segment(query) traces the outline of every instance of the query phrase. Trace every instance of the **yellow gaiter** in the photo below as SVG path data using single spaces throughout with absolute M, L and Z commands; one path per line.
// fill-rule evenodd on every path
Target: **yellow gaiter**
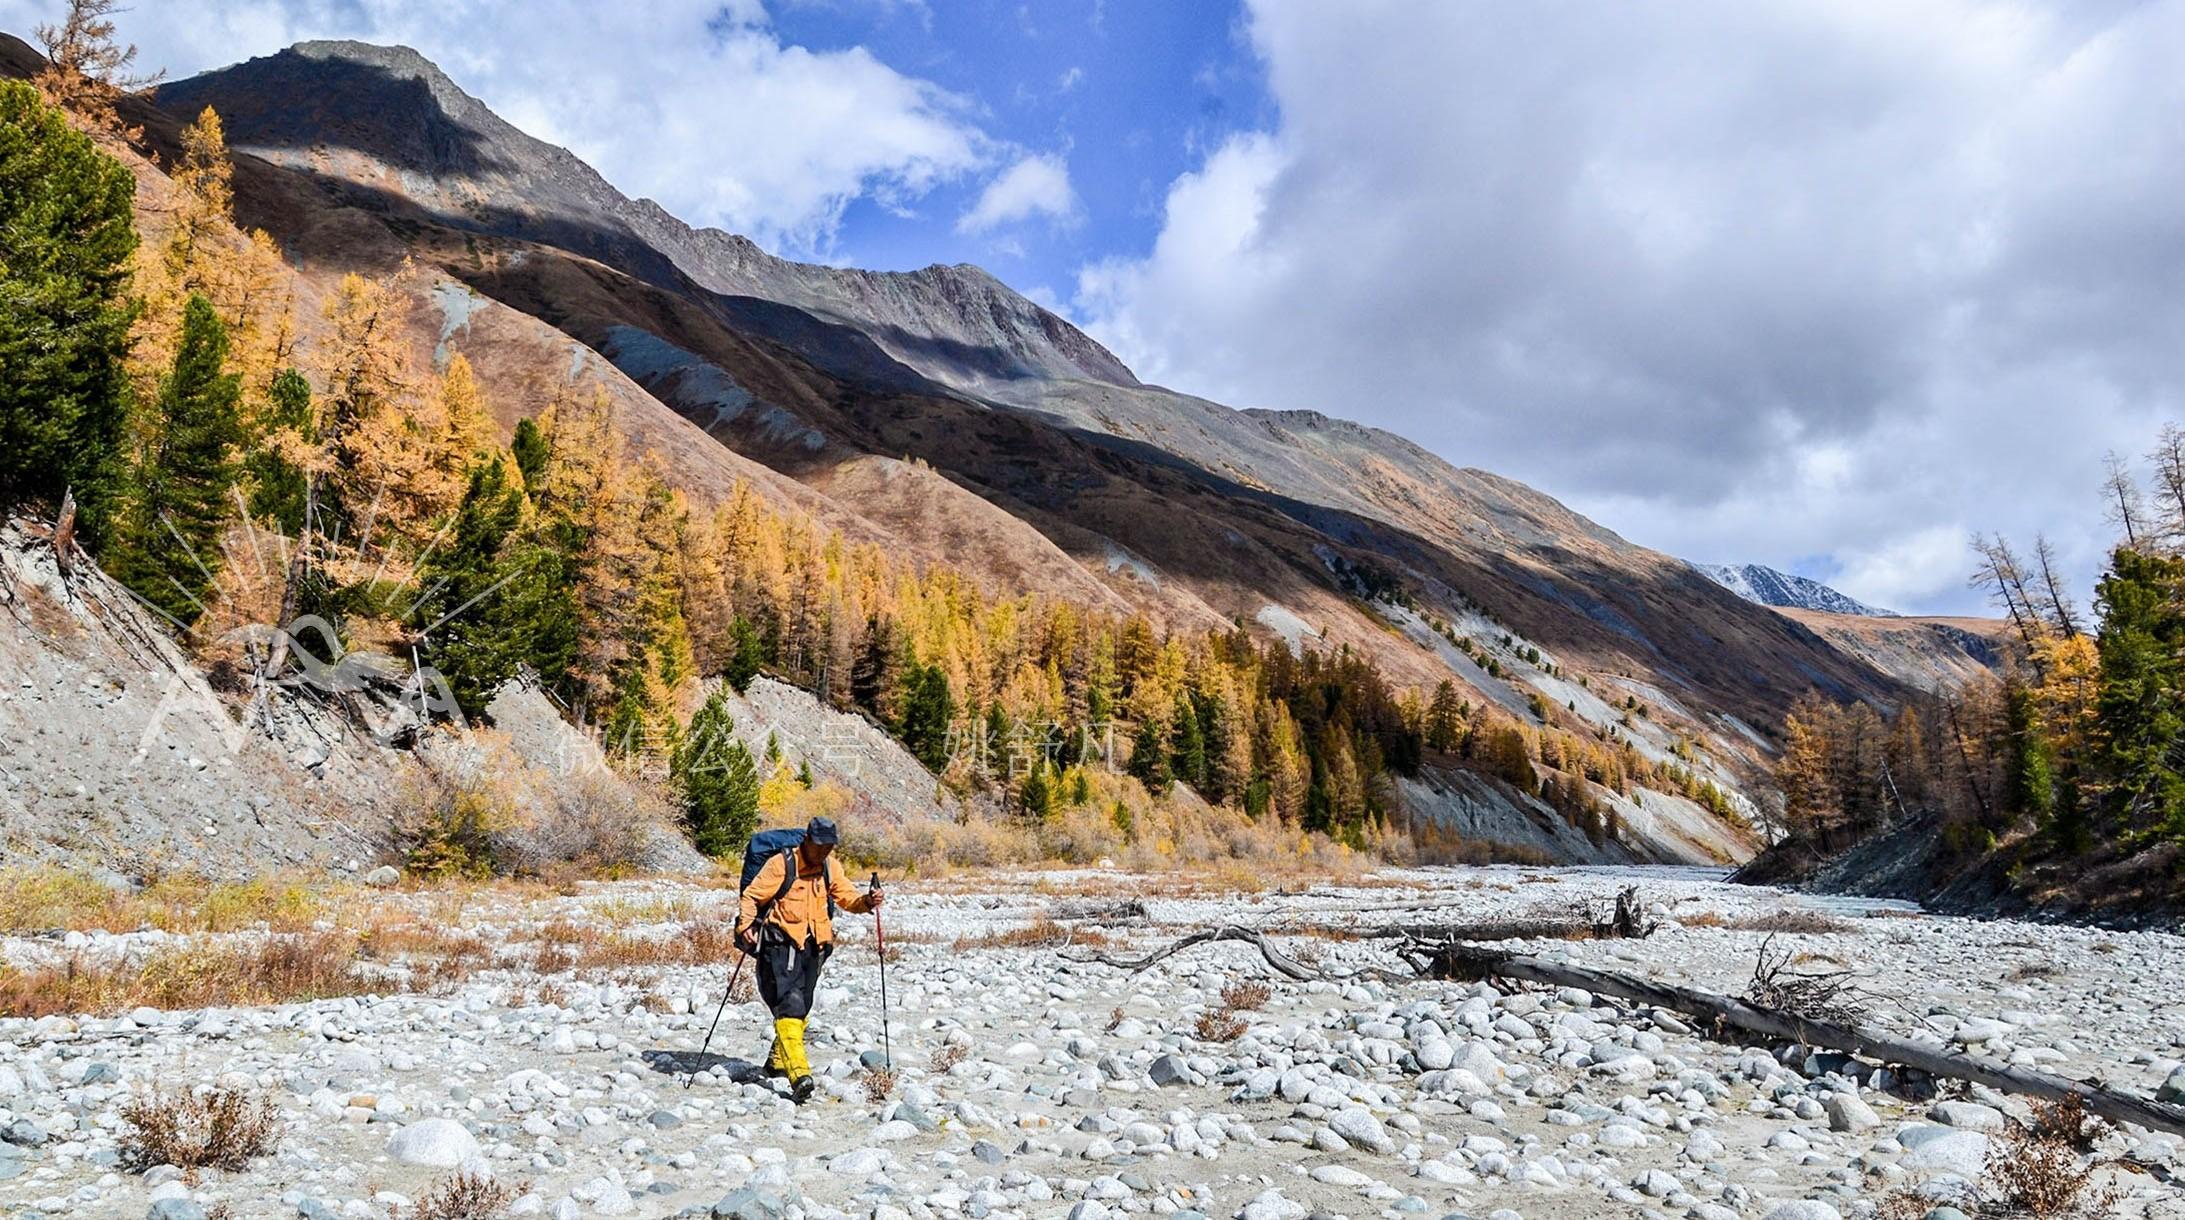
M 809 1075 L 810 1071 L 804 1048 L 805 1019 L 800 1018 L 780 1018 L 775 1021 L 775 1037 L 773 1051 L 769 1059 L 769 1066 L 786 1072 L 792 1080 Z

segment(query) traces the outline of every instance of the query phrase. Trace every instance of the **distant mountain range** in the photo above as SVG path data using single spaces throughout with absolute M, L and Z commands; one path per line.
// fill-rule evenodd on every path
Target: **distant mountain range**
M 1759 564 L 1723 565 L 1694 563 L 1694 567 L 1744 599 L 1766 606 L 1876 617 L 1896 617 L 1896 612 L 1869 606 L 1822 583 Z

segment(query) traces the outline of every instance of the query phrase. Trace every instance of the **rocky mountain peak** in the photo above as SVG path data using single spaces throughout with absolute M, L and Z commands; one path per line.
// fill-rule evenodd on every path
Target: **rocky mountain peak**
M 570 153 L 512 127 L 413 48 L 347 41 L 317 41 L 160 87 L 154 97 L 162 107 L 187 113 L 209 104 L 221 113 L 234 147 L 323 176 L 427 208 L 438 223 L 572 248 L 664 288 L 683 276 L 716 293 L 774 301 L 864 333 L 881 351 L 925 378 L 975 391 L 1022 378 L 1080 379 L 1135 386 L 1136 379 L 1122 362 L 1071 323 L 1019 294 L 982 268 L 964 263 L 905 272 L 874 272 L 801 263 L 773 255 L 742 234 L 687 225 L 654 200 L 629 198 Z
M 1896 612 L 1869 606 L 1820 582 L 1780 571 L 1760 564 L 1730 565 L 1692 564 L 1701 572 L 1746 600 L 1773 607 L 1876 617 L 1896 617 Z

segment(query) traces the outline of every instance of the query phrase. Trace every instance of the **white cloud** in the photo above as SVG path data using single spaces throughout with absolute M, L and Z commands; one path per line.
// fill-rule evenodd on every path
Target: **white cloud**
M 1998 0 L 1887 0 L 1576 7 L 1252 0 L 1249 32 L 1280 113 L 1272 130 L 1234 134 L 1169 187 L 1161 234 L 1144 256 L 1096 263 L 1080 274 L 1076 311 L 1144 376 L 1239 405 L 1313 407 L 1391 427 L 1460 463 L 1496 469 L 1547 489 L 1639 541 L 1701 558 L 1777 563 L 1833 555 L 1847 592 L 1909 609 L 1971 609 L 1965 529 L 2048 530 L 2076 574 L 2090 578 L 2107 540 L 2095 494 L 2104 449 L 2143 450 L 2162 418 L 2185 415 L 2185 209 L 2185 129 L 2148 118 L 2185 110 L 2185 0 L 2062 8 Z
M 411 44 L 510 121 L 544 139 L 567 146 L 631 194 L 649 195 L 693 223 L 718 224 L 792 253 L 824 254 L 833 242 L 844 208 L 861 196 L 898 206 L 937 185 L 982 170 L 997 154 L 962 101 L 931 83 L 897 72 L 862 48 L 818 52 L 782 43 L 757 0 L 651 0 L 641 9 L 586 0 L 538 0 L 519 6 L 483 0 L 159 0 L 123 15 L 121 34 L 142 46 L 142 62 L 185 76 L 313 37 Z M 0 27 L 25 33 L 61 8 L 59 0 L 0 0 Z
M 1042 216 L 1056 222 L 1067 223 L 1076 218 L 1078 205 L 1065 162 L 1059 154 L 1025 155 L 988 183 L 976 201 L 956 222 L 957 233 L 976 234 Z

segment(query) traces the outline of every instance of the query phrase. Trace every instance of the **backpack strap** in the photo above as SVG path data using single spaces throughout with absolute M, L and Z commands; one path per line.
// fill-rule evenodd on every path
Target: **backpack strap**
M 774 894 L 758 904 L 755 921 L 756 924 L 764 924 L 768 918 L 772 909 L 786 894 L 798 878 L 796 862 L 797 848 L 784 848 L 779 854 L 784 863 L 783 880 Z

